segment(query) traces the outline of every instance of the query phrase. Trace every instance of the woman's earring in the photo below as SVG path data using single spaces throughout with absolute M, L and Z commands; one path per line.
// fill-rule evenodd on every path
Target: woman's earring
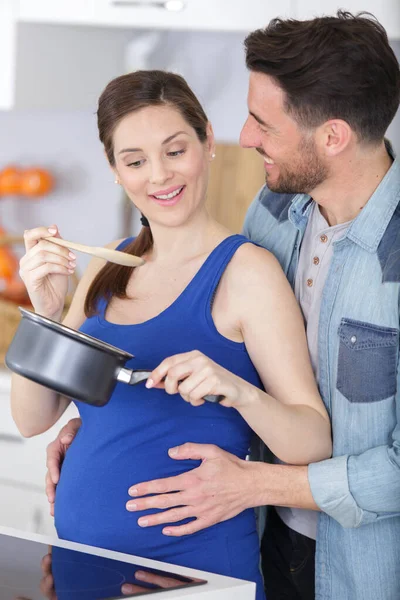
M 214 152 L 211 156 L 211 159 L 213 159 L 217 156 L 216 155 Z
M 120 181 L 117 177 L 114 182 L 116 184 L 120 185 Z

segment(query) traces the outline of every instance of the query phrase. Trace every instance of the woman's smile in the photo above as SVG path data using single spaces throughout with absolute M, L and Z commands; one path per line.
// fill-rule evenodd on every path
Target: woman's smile
M 153 194 L 149 194 L 149 197 L 158 204 L 162 206 L 173 206 L 177 204 L 183 197 L 186 186 L 185 185 L 181 186 L 177 186 L 171 187 L 166 190 L 158 191 Z

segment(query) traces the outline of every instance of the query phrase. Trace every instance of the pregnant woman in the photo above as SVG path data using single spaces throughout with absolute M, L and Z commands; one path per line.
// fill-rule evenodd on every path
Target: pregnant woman
M 248 510 L 233 518 L 192 535 L 176 539 L 162 533 L 163 526 L 145 528 L 145 511 L 137 513 L 127 511 L 128 489 L 132 482 L 178 475 L 197 466 L 195 461 L 173 461 L 167 449 L 188 442 L 215 444 L 242 459 L 246 456 L 255 431 L 282 461 L 301 465 L 331 456 L 330 425 L 313 377 L 300 310 L 278 262 L 269 252 L 226 230 L 207 213 L 206 198 L 209 168 L 214 155 L 214 140 L 211 126 L 197 99 L 181 76 L 159 71 L 139 71 L 111 80 L 99 99 L 98 116 L 99 135 L 117 182 L 144 216 L 138 237 L 115 242 L 109 246 L 144 257 L 145 265 L 135 269 L 93 260 L 81 280 L 64 323 L 135 355 L 127 367 L 154 370 L 154 380 L 131 387 L 118 383 L 109 403 L 101 408 L 77 402 L 83 424 L 64 461 L 55 501 L 55 525 L 61 538 L 253 581 L 257 583 L 257 600 L 263 600 L 264 594 L 259 568 L 259 548 L 254 511 Z M 61 319 L 68 279 L 75 266 L 74 255 L 45 239 L 58 233 L 57 227 L 39 227 L 25 232 L 26 253 L 21 262 L 21 273 L 36 312 L 57 321 Z M 12 412 L 22 435 L 34 436 L 52 427 L 71 401 L 18 375 L 12 375 Z M 210 393 L 226 396 L 220 405 L 202 401 L 203 396 Z

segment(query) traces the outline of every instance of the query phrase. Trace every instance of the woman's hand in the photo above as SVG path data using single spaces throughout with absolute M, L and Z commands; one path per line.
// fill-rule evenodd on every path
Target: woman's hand
M 40 227 L 25 231 L 24 237 L 26 252 L 20 262 L 20 275 L 26 287 L 35 312 L 58 321 L 61 317 L 68 288 L 68 277 L 74 272 L 76 264 L 76 256 L 66 248 L 61 247 L 46 240 L 47 237 L 55 236 L 60 237 L 57 233 L 57 228 L 55 225 L 48 228 Z
M 146 388 L 157 387 L 163 387 L 168 394 L 174 394 L 179 393 L 185 401 L 195 406 L 199 406 L 205 402 L 204 395 L 221 395 L 226 398 L 219 404 L 228 407 L 240 408 L 256 402 L 259 390 L 250 384 L 219 365 L 199 351 L 195 351 L 176 355 L 166 358 L 151 374 L 146 383 Z

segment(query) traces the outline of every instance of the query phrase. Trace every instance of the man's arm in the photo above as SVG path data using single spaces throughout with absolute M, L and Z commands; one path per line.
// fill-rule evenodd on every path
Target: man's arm
M 357 455 L 338 456 L 333 458 L 309 465 L 308 476 L 313 497 L 321 509 L 340 523 L 343 527 L 350 528 L 368 524 L 380 519 L 400 515 L 400 364 L 397 365 L 397 394 L 395 400 L 395 409 L 396 423 L 388 443 L 370 448 Z M 387 407 L 386 411 L 391 411 L 391 407 Z
M 164 509 L 164 512 L 141 517 L 137 523 L 144 527 L 177 522 L 187 518 L 196 519 L 186 524 L 163 528 L 164 535 L 178 536 L 187 535 L 234 517 L 245 509 L 268 504 L 291 506 L 299 506 L 310 509 L 318 509 L 313 499 L 307 479 L 307 467 L 270 464 L 243 460 L 213 445 L 187 443 L 169 451 L 170 457 L 177 460 L 202 460 L 202 465 L 175 477 L 134 484 L 128 492 L 134 498 L 127 503 L 127 509 L 133 512 L 151 509 Z M 149 494 L 155 494 L 149 497 L 142 497 Z
M 169 526 L 163 530 L 163 534 L 177 536 L 190 534 L 233 517 L 248 508 L 266 505 L 286 506 L 317 510 L 322 510 L 335 519 L 345 528 L 357 527 L 400 512 L 400 493 L 399 446 L 382 446 L 371 449 L 358 456 L 342 456 L 305 466 L 296 466 L 244 461 L 214 446 L 195 444 L 185 444 L 169 452 L 171 458 L 179 460 L 189 459 L 202 460 L 202 464 L 195 469 L 174 477 L 136 484 L 128 492 L 134 498 L 127 503 L 127 510 L 165 509 L 164 511 L 138 519 L 141 526 L 152 526 L 167 523 L 178 522 L 189 517 L 196 519 L 184 525 Z M 144 499 L 146 494 L 155 494 Z
M 400 515 L 400 372 L 398 376 L 397 424 L 392 434 L 392 443 L 371 448 L 358 455 L 339 456 L 305 466 L 295 466 L 243 461 L 216 447 L 196 444 L 185 444 L 169 454 L 174 459 L 191 459 L 202 460 L 202 464 L 193 470 L 176 477 L 134 485 L 129 494 L 135 498 L 126 504 L 129 510 L 166 509 L 162 512 L 139 519 L 139 525 L 146 521 L 146 526 L 180 521 L 192 516 L 195 520 L 187 524 L 167 527 L 164 533 L 177 536 L 189 534 L 230 518 L 251 507 L 270 505 L 304 508 L 324 511 L 344 527 L 353 528 L 387 517 Z M 141 498 L 147 494 L 156 494 L 149 498 Z
M 361 454 L 353 456 L 341 456 L 317 463 L 311 464 L 308 469 L 308 479 L 313 496 L 320 509 L 338 521 L 343 527 L 350 528 L 368 524 L 380 519 L 400 515 L 400 459 L 399 432 L 398 428 L 393 445 L 389 446 L 385 445 L 369 449 Z

